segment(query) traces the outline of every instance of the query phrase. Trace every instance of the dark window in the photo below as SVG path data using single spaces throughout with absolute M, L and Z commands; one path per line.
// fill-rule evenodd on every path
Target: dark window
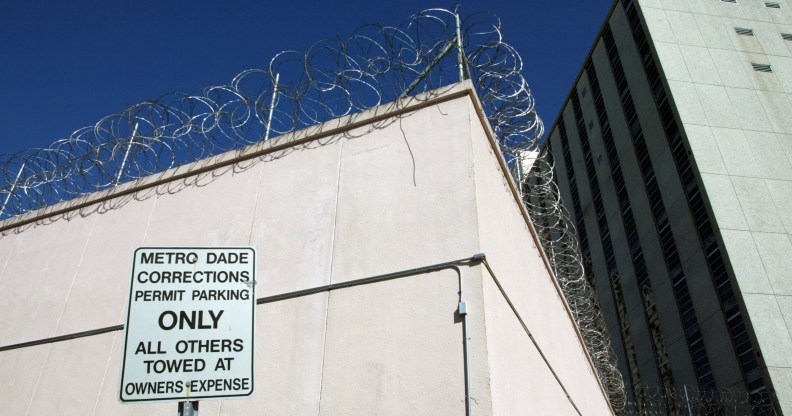
M 754 33 L 752 29 L 736 27 L 734 28 L 735 32 L 739 35 L 748 36 L 754 36 Z

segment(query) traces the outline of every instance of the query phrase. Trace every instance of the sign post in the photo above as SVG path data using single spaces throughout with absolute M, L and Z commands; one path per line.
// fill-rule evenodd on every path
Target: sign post
M 180 401 L 178 407 L 178 416 L 198 416 L 198 401 Z
M 180 412 L 197 410 L 197 400 L 250 396 L 254 387 L 253 377 L 255 297 L 255 252 L 253 248 L 160 248 L 148 247 L 135 250 L 128 305 L 119 399 L 124 403 L 162 401 L 180 401 Z

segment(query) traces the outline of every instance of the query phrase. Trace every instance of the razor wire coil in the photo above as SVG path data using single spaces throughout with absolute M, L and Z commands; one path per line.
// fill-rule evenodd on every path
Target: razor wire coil
M 503 39 L 499 18 L 488 14 L 471 14 L 460 20 L 461 43 L 457 37 L 457 14 L 445 9 L 428 9 L 416 14 L 399 26 L 363 25 L 346 37 L 320 40 L 303 51 L 284 51 L 273 56 L 267 69 L 248 69 L 235 76 L 228 84 L 209 87 L 194 94 L 172 93 L 138 103 L 79 130 L 47 147 L 0 155 L 0 220 L 57 204 L 268 139 L 353 114 L 421 92 L 424 99 L 431 98 L 434 90 L 459 82 L 459 73 L 471 80 L 504 156 L 511 166 L 527 151 L 539 149 L 544 124 L 536 114 L 533 96 L 522 72 L 524 64 L 519 54 Z M 625 390 L 595 298 L 585 280 L 574 229 L 561 204 L 549 169 L 533 177 L 532 193 L 525 201 L 581 334 L 614 409 L 625 408 Z M 463 54 L 452 53 L 461 44 Z
M 249 69 L 237 74 L 227 85 L 211 86 L 195 94 L 170 93 L 153 100 L 147 100 L 99 120 L 95 125 L 82 128 L 45 148 L 0 155 L 0 220 L 49 206 L 258 142 L 271 136 L 292 132 L 394 101 L 406 92 L 425 93 L 459 81 L 457 54 L 447 52 L 457 44 L 456 15 L 445 9 L 429 9 L 416 14 L 400 26 L 364 25 L 353 31 L 348 37 L 320 40 L 303 51 L 283 51 L 272 58 L 267 69 Z M 463 19 L 460 30 L 464 47 L 463 64 L 479 95 L 505 155 L 509 157 L 518 149 L 536 146 L 544 128 L 536 114 L 530 89 L 521 74 L 522 61 L 516 51 L 502 40 L 500 21 L 493 15 L 475 14 Z
M 686 385 L 675 387 L 668 387 L 644 384 L 636 386 L 636 399 L 630 402 L 617 415 L 622 416 L 707 416 L 711 415 L 724 416 L 743 416 L 747 415 L 762 416 L 776 416 L 780 414 L 775 409 L 775 398 L 770 394 L 765 392 L 757 396 L 738 388 L 715 390 L 701 389 L 695 386 Z
M 604 318 L 598 304 L 596 296 L 586 277 L 584 262 L 579 246 L 575 227 L 564 207 L 554 176 L 554 165 L 552 155 L 546 148 L 537 155 L 536 151 L 522 151 L 518 156 L 520 160 L 515 164 L 523 201 L 557 281 L 568 304 L 573 317 L 582 336 L 584 344 L 590 355 L 597 373 L 612 406 L 618 412 L 624 410 L 628 404 L 623 377 L 619 372 Z M 531 159 L 531 166 L 522 168 L 524 161 Z

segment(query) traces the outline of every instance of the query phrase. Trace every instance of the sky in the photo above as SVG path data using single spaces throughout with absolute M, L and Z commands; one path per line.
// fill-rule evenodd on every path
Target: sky
M 398 25 L 417 11 L 432 7 L 453 8 L 456 1 L 336 1 L 288 0 L 279 2 L 236 0 L 214 1 L 138 0 L 134 1 L 62 0 L 22 1 L 0 0 L 0 154 L 14 153 L 28 148 L 44 147 L 82 127 L 93 125 L 104 116 L 118 112 L 142 100 L 155 98 L 172 91 L 193 92 L 208 86 L 228 83 L 234 75 L 247 68 L 266 68 L 272 56 L 283 50 L 303 50 L 319 39 L 347 35 L 363 23 Z M 548 128 L 557 115 L 612 3 L 608 0 L 575 0 L 564 2 L 545 0 L 479 0 L 460 3 L 466 12 L 493 12 L 501 18 L 504 40 L 520 52 L 525 64 L 524 75 L 536 97 L 538 113 Z

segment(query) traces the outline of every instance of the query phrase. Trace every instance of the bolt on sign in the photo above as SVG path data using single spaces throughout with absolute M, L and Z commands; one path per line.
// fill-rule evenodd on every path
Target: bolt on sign
M 253 376 L 255 297 L 255 250 L 249 247 L 237 248 L 162 248 L 146 247 L 135 250 L 125 330 L 125 341 L 121 375 L 120 402 L 177 401 L 247 396 L 252 395 L 254 384 Z

